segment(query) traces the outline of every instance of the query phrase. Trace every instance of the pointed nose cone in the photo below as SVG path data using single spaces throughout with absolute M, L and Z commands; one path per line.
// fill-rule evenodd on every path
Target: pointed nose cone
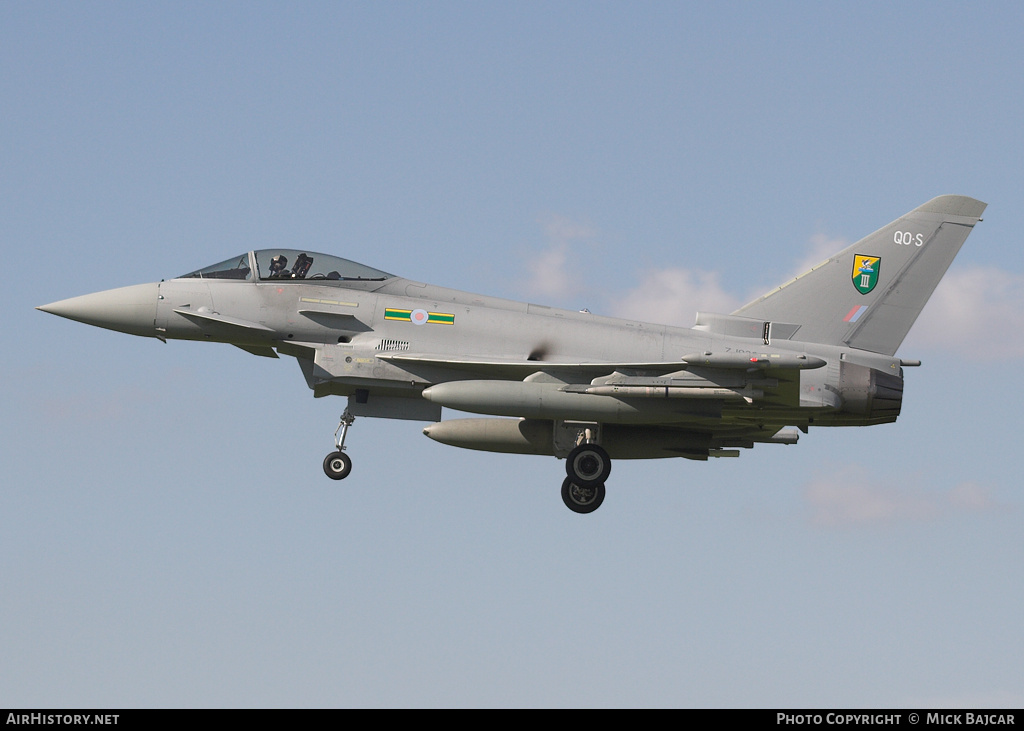
M 41 306 L 35 309 L 95 326 L 132 334 L 156 337 L 155 323 L 159 286 L 158 282 L 120 288 L 72 298 Z

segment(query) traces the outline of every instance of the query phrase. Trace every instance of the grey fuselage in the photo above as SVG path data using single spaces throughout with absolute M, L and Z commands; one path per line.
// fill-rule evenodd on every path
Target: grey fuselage
M 765 337 L 766 327 L 749 327 L 752 337 L 725 336 L 704 328 L 692 329 L 618 319 L 474 294 L 394 277 L 376 281 L 278 280 L 249 281 L 194 277 L 159 282 L 150 334 L 155 337 L 231 343 L 256 354 L 274 357 L 279 352 L 297 357 L 314 395 L 360 396 L 363 414 L 428 420 L 439 417 L 439 409 L 421 396 L 426 388 L 448 382 L 499 382 L 447 398 L 440 403 L 460 410 L 495 415 L 632 424 L 700 424 L 719 419 L 718 432 L 732 422 L 744 429 L 755 424 L 761 429 L 816 425 L 860 425 L 894 420 L 899 407 L 872 414 L 867 370 L 903 377 L 899 359 L 848 348 Z M 619 372 L 623 383 L 631 382 L 630 364 L 660 364 L 658 378 L 633 376 L 633 382 L 656 386 L 663 382 L 680 388 L 696 377 L 736 390 L 765 380 L 766 375 L 733 368 L 725 384 L 720 369 L 709 373 L 693 362 L 693 353 L 736 359 L 811 356 L 825 360 L 826 366 L 795 371 L 799 397 L 724 400 L 711 409 L 694 407 L 694 400 L 564 392 L 567 383 L 597 382 Z

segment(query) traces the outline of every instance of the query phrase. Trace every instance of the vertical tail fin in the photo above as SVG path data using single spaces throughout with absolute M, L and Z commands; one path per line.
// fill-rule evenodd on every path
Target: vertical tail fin
M 785 284 L 737 310 L 734 315 L 801 325 L 791 339 L 802 341 L 847 346 L 888 355 L 895 353 L 974 226 L 979 220 L 987 204 L 965 196 L 944 195 L 933 199 Z

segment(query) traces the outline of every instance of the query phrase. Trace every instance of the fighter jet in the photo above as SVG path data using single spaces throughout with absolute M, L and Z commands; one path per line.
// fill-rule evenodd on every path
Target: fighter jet
M 812 427 L 865 426 L 896 421 L 901 409 L 905 367 L 921 365 L 894 355 L 987 205 L 968 196 L 938 196 L 731 314 L 697 313 L 693 329 L 607 317 L 480 295 L 418 282 L 335 256 L 285 248 L 250 251 L 176 278 L 85 295 L 38 307 L 43 311 L 96 326 L 146 337 L 228 343 L 260 357 L 294 356 L 314 397 L 345 396 L 348 401 L 322 469 L 332 480 L 345 479 L 353 467 L 344 442 L 356 416 L 432 422 L 422 432 L 437 442 L 472 449 L 564 458 L 563 502 L 575 513 L 589 513 L 601 506 L 614 460 L 677 457 L 700 461 L 735 456 L 756 444 L 793 444 Z M 489 417 L 441 420 L 442 407 Z

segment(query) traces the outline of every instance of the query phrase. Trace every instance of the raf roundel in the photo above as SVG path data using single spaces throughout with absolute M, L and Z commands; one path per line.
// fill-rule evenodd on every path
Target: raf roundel
M 422 309 L 416 309 L 411 311 L 409 316 L 412 323 L 416 325 L 422 325 L 427 323 L 429 319 L 429 315 L 427 311 Z

